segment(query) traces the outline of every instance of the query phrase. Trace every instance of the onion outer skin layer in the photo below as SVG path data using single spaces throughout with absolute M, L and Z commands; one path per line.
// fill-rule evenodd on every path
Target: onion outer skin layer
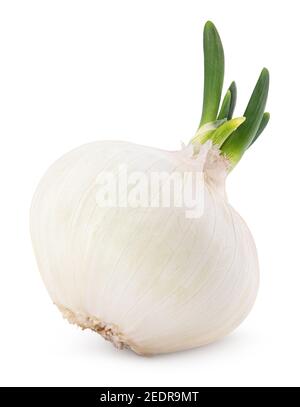
M 225 191 L 225 184 L 227 173 L 225 158 L 220 155 L 215 147 L 208 143 L 199 148 L 206 153 L 196 161 L 185 150 L 173 152 L 122 142 L 103 141 L 84 145 L 65 155 L 53 164 L 41 180 L 33 199 L 30 218 L 32 241 L 40 272 L 52 300 L 69 320 L 85 328 L 93 329 L 120 348 L 127 346 L 139 354 L 147 355 L 170 352 L 197 347 L 217 340 L 235 329 L 251 310 L 256 297 L 259 279 L 257 255 L 254 242 L 246 224 L 228 202 Z M 184 208 L 100 208 L 95 198 L 97 190 L 97 178 L 102 171 L 118 172 L 120 163 L 127 165 L 129 170 L 147 173 L 151 171 L 202 171 L 204 176 L 204 213 L 199 219 L 186 219 Z

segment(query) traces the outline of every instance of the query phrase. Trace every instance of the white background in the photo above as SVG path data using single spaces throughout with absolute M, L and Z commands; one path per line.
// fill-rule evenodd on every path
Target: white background
M 69 0 L 29 1 L 1 0 L 0 5 L 0 168 L 1 188 L 0 235 L 1 239 L 0 290 L 0 385 L 82 385 L 103 386 L 136 385 L 253 386 L 283 386 L 300 385 L 300 334 L 299 161 L 300 136 L 298 127 L 300 80 L 300 48 L 299 1 L 253 1 L 135 0 L 85 1 Z M 228 178 L 227 188 L 230 201 L 246 220 L 255 238 L 259 253 L 261 272 L 261 284 L 258 299 L 250 316 L 234 333 L 219 342 L 203 348 L 169 355 L 146 358 L 139 357 L 128 351 L 118 351 L 95 334 L 81 331 L 63 320 L 49 298 L 40 278 L 32 251 L 29 232 L 29 209 L 32 196 L 40 178 L 50 164 L 65 152 L 81 144 L 98 139 L 121 139 L 168 149 L 178 149 L 181 141 L 188 142 L 197 128 L 202 102 L 202 28 L 208 18 L 215 23 L 221 35 L 226 55 L 226 87 L 234 78 L 238 87 L 238 101 L 237 114 L 241 114 L 262 67 L 267 66 L 272 74 L 268 108 L 272 116 L 269 127 Z

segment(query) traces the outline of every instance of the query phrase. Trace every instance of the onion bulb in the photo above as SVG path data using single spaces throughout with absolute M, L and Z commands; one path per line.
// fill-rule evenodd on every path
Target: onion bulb
M 246 224 L 229 203 L 225 191 L 226 177 L 266 126 L 270 115 L 265 111 L 269 82 L 268 70 L 263 69 L 242 117 L 232 118 L 236 100 L 236 87 L 233 81 L 221 101 L 224 72 L 224 57 L 222 44 L 216 28 L 210 21 L 204 27 L 204 92 L 202 116 L 198 130 L 189 144 L 176 151 L 167 151 L 120 141 L 100 141 L 84 145 L 66 154 L 52 165 L 41 180 L 33 199 L 30 216 L 32 240 L 39 270 L 52 300 L 70 322 L 99 333 L 118 348 L 129 348 L 139 354 L 146 355 L 178 351 L 207 344 L 221 338 L 237 327 L 250 311 L 256 298 L 259 279 L 258 261 L 254 241 Z M 170 180 L 174 173 L 182 180 L 180 187 L 173 195 L 173 204 L 161 205 L 161 194 L 170 195 Z M 199 187 L 192 206 L 181 200 L 178 191 L 193 194 L 195 187 Z M 153 190 L 153 175 L 165 174 Z M 102 181 L 110 175 L 110 189 Z

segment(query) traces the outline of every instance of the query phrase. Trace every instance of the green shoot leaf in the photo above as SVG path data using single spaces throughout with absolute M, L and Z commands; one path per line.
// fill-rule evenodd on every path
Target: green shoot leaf
M 219 120 L 223 119 L 227 119 L 230 108 L 231 102 L 231 94 L 230 90 L 228 90 L 225 95 L 221 106 L 219 114 L 217 119 Z
M 265 109 L 267 99 L 269 84 L 269 72 L 265 67 L 261 73 L 255 87 L 243 116 L 246 117 L 246 121 L 235 131 L 228 138 L 221 147 L 222 152 L 224 153 L 231 162 L 234 167 L 237 164 L 246 150 L 250 145 L 255 137 L 259 128 Z
M 241 117 L 239 118 L 235 118 L 228 121 L 227 121 L 214 131 L 213 135 L 210 138 L 215 145 L 221 146 L 230 135 L 245 121 L 245 117 Z
M 268 123 L 270 118 L 270 114 L 266 112 L 265 112 L 260 123 L 260 125 L 256 134 L 253 140 L 248 148 L 253 145 L 253 144 L 264 130 L 266 127 Z
M 229 90 L 231 93 L 231 101 L 229 111 L 227 117 L 229 121 L 232 118 L 236 104 L 237 96 L 237 90 L 236 83 L 233 81 L 230 86 L 229 89 Z
M 200 127 L 197 131 L 194 137 L 191 141 L 192 144 L 202 144 L 211 138 L 211 136 L 217 128 L 221 126 L 226 120 L 216 120 L 216 121 L 208 123 Z
M 220 37 L 213 23 L 209 21 L 205 24 L 203 38 L 204 60 L 204 90 L 202 114 L 201 121 L 199 127 L 207 123 L 215 121 L 217 117 L 222 91 L 224 76 L 224 52 Z

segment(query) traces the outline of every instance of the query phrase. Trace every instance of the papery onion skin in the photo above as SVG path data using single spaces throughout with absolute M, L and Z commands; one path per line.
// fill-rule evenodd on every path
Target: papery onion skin
M 226 169 L 222 157 L 216 158 L 216 151 L 210 146 L 202 161 L 196 162 L 183 151 L 174 153 L 124 142 L 105 141 L 87 144 L 63 156 L 47 172 L 38 186 L 31 206 L 31 235 L 40 273 L 53 301 L 70 321 L 97 331 L 120 347 L 127 346 L 140 354 L 154 354 L 177 351 L 200 346 L 215 341 L 232 331 L 247 316 L 256 298 L 259 276 L 256 249 L 251 235 L 245 223 L 228 203 L 225 194 Z M 186 219 L 184 208 L 100 208 L 95 198 L 97 190 L 97 178 L 102 171 L 117 172 L 120 164 L 127 164 L 129 171 L 168 171 L 203 170 L 205 179 L 204 198 L 204 214 L 198 219 Z

